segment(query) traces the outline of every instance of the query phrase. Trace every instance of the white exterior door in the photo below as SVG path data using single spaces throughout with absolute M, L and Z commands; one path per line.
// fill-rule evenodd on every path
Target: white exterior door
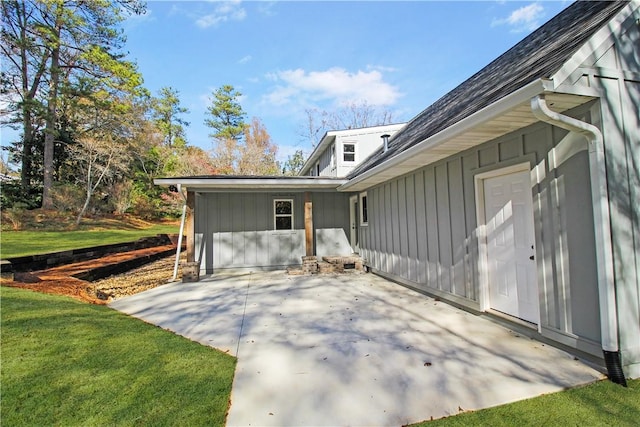
M 358 195 L 350 196 L 350 243 L 353 253 L 359 253 L 358 232 Z
M 535 240 L 530 178 L 528 170 L 484 179 L 484 204 L 486 220 L 489 302 L 491 308 L 515 317 L 537 324 L 539 320 L 539 312 L 535 257 Z

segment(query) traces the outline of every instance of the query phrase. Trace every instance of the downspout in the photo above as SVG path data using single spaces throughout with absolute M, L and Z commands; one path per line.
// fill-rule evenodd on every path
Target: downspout
M 172 282 L 177 280 L 178 270 L 181 251 L 184 228 L 186 217 L 187 205 L 187 201 L 182 191 L 181 184 L 177 184 L 178 191 L 184 200 L 184 204 L 183 204 L 181 221 L 175 260 L 173 275 L 171 281 Z
M 603 136 L 601 132 L 596 126 L 553 111 L 547 105 L 544 95 L 537 95 L 531 99 L 531 106 L 534 116 L 542 121 L 569 131 L 583 135 L 588 140 L 589 160 L 594 222 L 598 284 L 602 346 L 605 361 L 609 379 L 615 383 L 627 386 L 621 362 L 618 339 L 617 309 L 614 282 L 613 257 L 610 224 L 610 216 L 604 154 Z

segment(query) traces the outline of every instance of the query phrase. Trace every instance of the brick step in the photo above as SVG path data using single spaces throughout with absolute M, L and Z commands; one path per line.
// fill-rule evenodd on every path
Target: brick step
M 364 271 L 363 261 L 361 257 L 356 255 L 350 256 L 324 256 L 322 261 L 318 261 L 317 256 L 302 256 L 302 265 L 299 267 L 291 267 L 287 269 L 287 274 L 292 275 L 329 274 L 334 273 L 343 273 L 347 270 Z
M 336 268 L 340 270 L 350 269 L 354 269 L 359 271 L 363 271 L 363 261 L 361 257 L 356 255 L 350 256 L 324 256 L 323 261 L 332 265 Z

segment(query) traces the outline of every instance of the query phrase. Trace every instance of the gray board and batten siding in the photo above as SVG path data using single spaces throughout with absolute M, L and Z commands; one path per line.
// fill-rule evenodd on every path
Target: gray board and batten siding
M 474 309 L 480 309 L 475 176 L 484 172 L 526 162 L 531 169 L 536 248 L 535 252 L 540 310 L 540 332 L 548 338 L 601 357 L 599 307 L 593 218 L 587 141 L 583 137 L 543 123 L 537 123 L 367 190 L 369 225 L 361 228 L 360 251 L 375 271 L 413 287 Z M 615 39 L 613 45 L 604 43 L 561 83 L 598 89 L 600 98 L 565 114 L 596 125 L 603 132 L 607 174 L 621 354 L 628 373 L 637 377 L 640 370 L 640 27 L 631 21 Z
M 629 22 L 623 33 L 614 35 L 614 46 L 606 48 L 597 49 L 574 74 L 568 76 L 567 80 L 576 84 L 596 88 L 601 92 L 601 116 L 594 116 L 594 120 L 602 120 L 596 123 L 603 131 L 608 187 L 615 283 L 618 311 L 620 351 L 624 365 L 630 360 L 635 362 L 634 366 L 627 368 L 625 372 L 633 377 L 640 377 L 640 18 L 634 22 Z
M 572 345 L 597 356 L 601 354 L 598 306 L 598 293 L 593 231 L 587 145 L 586 140 L 556 159 L 557 163 L 550 171 L 546 160 L 551 150 L 574 136 L 545 124 L 536 124 L 429 166 L 410 174 L 368 190 L 369 225 L 361 227 L 360 240 L 361 254 L 375 271 L 415 288 L 476 310 L 480 310 L 479 291 L 479 259 L 475 194 L 475 175 L 528 161 L 531 169 L 540 174 L 539 181 L 532 188 L 535 224 L 537 269 L 541 309 L 541 327 L 556 339 L 568 343 L 579 337 Z
M 219 269 L 232 268 L 253 268 L 274 269 L 300 264 L 305 253 L 304 192 L 287 190 L 270 192 L 197 192 L 195 224 L 195 242 L 196 258 L 200 263 L 201 273 L 210 274 Z M 311 193 L 315 236 L 315 252 L 318 256 L 327 255 L 347 255 L 351 253 L 347 238 L 349 227 L 349 195 L 332 191 L 316 191 Z M 293 230 L 275 230 L 274 221 L 274 200 L 293 200 Z

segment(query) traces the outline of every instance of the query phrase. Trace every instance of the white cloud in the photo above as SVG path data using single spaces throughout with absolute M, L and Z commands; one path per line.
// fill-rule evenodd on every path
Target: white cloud
M 335 67 L 322 71 L 306 71 L 302 69 L 288 70 L 272 73 L 266 77 L 278 84 L 276 88 L 264 97 L 264 101 L 271 105 L 282 106 L 293 103 L 300 104 L 305 104 L 330 101 L 337 105 L 366 101 L 369 105 L 380 106 L 386 106 L 394 104 L 401 95 L 396 87 L 384 81 L 382 73 L 376 69 L 368 72 L 362 71 L 351 73 L 342 68 Z
M 508 17 L 499 19 L 494 19 L 491 26 L 507 25 L 511 27 L 511 31 L 516 32 L 533 31 L 540 25 L 540 21 L 544 16 L 544 7 L 540 4 L 536 2 L 520 8 L 513 11 Z
M 213 12 L 200 16 L 196 21 L 196 25 L 202 28 L 207 28 L 212 26 L 216 26 L 222 23 L 230 21 L 241 21 L 245 19 L 246 15 L 246 10 L 241 6 L 242 2 L 238 0 L 234 0 L 232 1 L 210 3 L 215 5 Z
M 238 61 L 239 64 L 243 64 L 247 63 L 251 61 L 252 57 L 251 55 L 246 55 Z

